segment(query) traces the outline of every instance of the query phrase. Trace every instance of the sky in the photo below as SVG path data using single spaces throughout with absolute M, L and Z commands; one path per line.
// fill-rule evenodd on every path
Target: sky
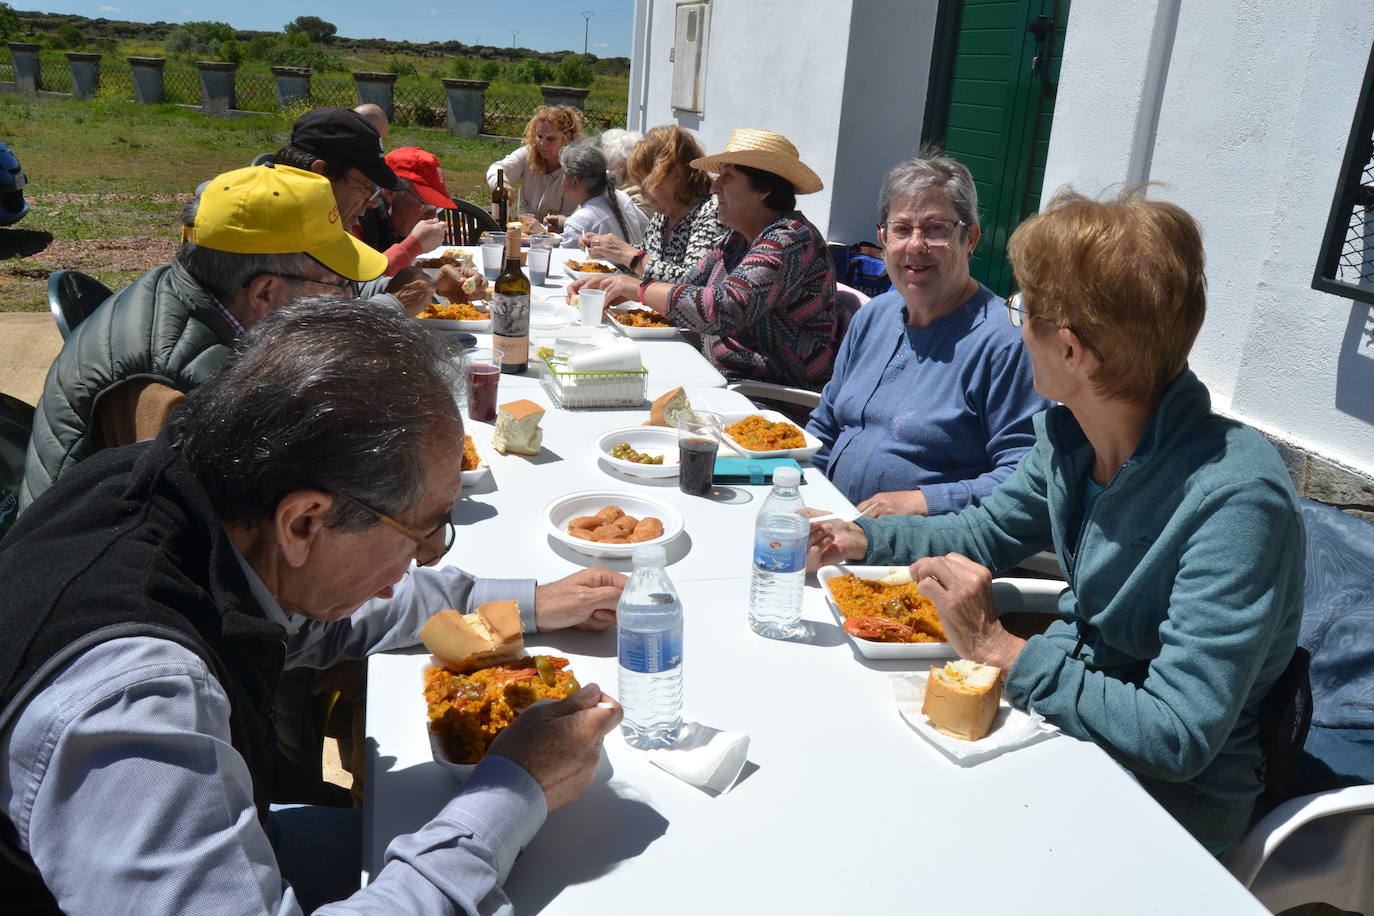
M 239 30 L 277 31 L 299 15 L 316 15 L 336 25 L 339 35 L 356 38 L 383 38 L 418 42 L 454 40 L 469 44 L 522 47 L 542 51 L 583 50 L 585 37 L 588 52 L 601 56 L 630 56 L 634 0 L 400 0 L 394 5 L 376 0 L 337 0 L 332 5 L 275 0 L 239 0 L 231 4 L 201 0 L 85 0 L 81 2 L 46 4 L 9 0 L 14 9 L 146 22 L 224 21 Z M 594 14 L 584 19 L 583 12 Z

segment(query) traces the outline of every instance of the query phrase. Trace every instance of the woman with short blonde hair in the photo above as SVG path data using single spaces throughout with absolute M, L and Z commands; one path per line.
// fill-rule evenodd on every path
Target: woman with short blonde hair
M 1006 303 L 1032 360 L 1035 387 L 1059 404 L 1036 416 L 1037 441 L 1010 478 L 975 508 L 940 518 L 885 518 L 852 525 L 821 524 L 813 532 L 813 564 L 847 557 L 874 564 L 909 563 L 922 592 L 935 602 L 951 646 L 961 657 L 1001 668 L 1008 701 L 1032 709 L 1069 735 L 1099 744 L 1201 843 L 1218 854 L 1243 834 L 1262 788 L 1261 712 L 1294 654 L 1302 610 L 1305 558 L 1302 519 L 1290 476 L 1274 448 L 1255 431 L 1211 411 L 1208 390 L 1185 363 L 1205 313 L 1204 256 L 1199 228 L 1183 209 L 1137 190 L 1105 202 L 1063 192 L 1016 230 L 1009 244 L 1010 261 L 1023 291 Z M 1067 583 L 1055 619 L 1043 634 L 1024 639 L 1007 632 L 993 610 L 990 572 L 1011 567 L 1045 547 L 1054 547 Z

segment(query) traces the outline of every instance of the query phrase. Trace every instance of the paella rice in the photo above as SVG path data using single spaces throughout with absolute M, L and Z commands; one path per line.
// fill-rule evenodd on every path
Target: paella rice
M 806 447 L 806 441 L 800 429 L 793 424 L 783 421 L 771 421 L 760 415 L 754 414 L 724 428 L 725 432 L 739 445 L 748 451 L 763 452 Z
M 851 573 L 828 580 L 828 587 L 844 618 L 875 616 L 895 620 L 913 628 L 913 634 L 909 642 L 947 642 L 939 616 L 932 601 L 920 593 L 915 583 L 888 584 L 876 579 L 861 579 Z
M 492 740 L 526 708 L 539 700 L 565 698 L 580 689 L 566 659 L 554 656 L 524 657 L 462 675 L 438 664 L 427 668 L 424 675 L 424 688 L 430 728 L 439 739 L 449 760 L 457 764 L 475 764 L 485 755 Z
M 430 304 L 416 317 L 424 319 L 462 320 L 485 320 L 489 318 L 488 313 L 469 303 L 458 303 L 454 304 Z

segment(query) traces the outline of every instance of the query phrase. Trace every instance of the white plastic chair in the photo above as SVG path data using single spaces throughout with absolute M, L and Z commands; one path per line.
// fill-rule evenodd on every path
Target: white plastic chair
M 1325 903 L 1347 911 L 1374 915 L 1374 785 L 1360 785 L 1298 797 L 1278 806 L 1220 858 L 1230 872 L 1273 913 L 1310 903 Z

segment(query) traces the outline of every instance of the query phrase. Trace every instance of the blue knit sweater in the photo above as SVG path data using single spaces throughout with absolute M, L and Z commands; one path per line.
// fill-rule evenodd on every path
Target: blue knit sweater
M 1258 708 L 1295 649 L 1302 608 L 1306 538 L 1289 474 L 1274 449 L 1250 428 L 1212 414 L 1207 389 L 1187 370 L 1167 390 L 1138 448 L 1082 518 L 1082 485 L 1094 453 L 1070 411 L 1060 405 L 1036 417 L 1037 442 L 1012 476 L 977 508 L 938 519 L 896 517 L 860 521 L 869 537 L 868 563 L 886 564 L 957 551 L 997 571 L 1053 543 L 1069 586 L 1059 600 L 1062 619 L 1028 642 L 1007 676 L 1006 695 L 1018 708 L 1033 708 L 1070 735 L 1097 743 L 1136 775 L 1143 786 L 1201 842 L 1215 848 L 1239 838 L 1261 790 Z
M 907 327 L 904 301 L 896 290 L 880 295 L 858 311 L 839 350 L 834 374 L 807 426 L 825 445 L 812 460 L 854 504 L 880 492 L 921 489 L 931 515 L 953 512 L 980 501 L 1006 478 L 1034 441 L 1031 417 L 1049 405 L 1032 388 L 1030 364 L 1018 332 L 1005 318 L 1003 300 L 982 286 L 959 308 L 924 328 Z

